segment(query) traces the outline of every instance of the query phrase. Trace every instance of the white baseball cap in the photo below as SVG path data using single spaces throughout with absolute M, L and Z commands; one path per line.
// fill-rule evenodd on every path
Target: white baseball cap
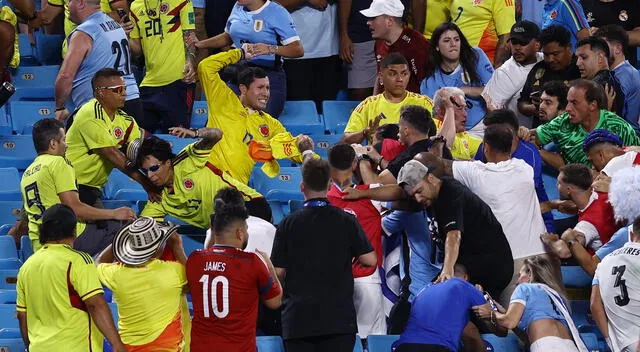
M 400 0 L 373 0 L 370 7 L 367 9 L 359 11 L 361 14 L 368 18 L 374 18 L 382 15 L 386 15 L 394 17 L 403 17 L 404 6 Z

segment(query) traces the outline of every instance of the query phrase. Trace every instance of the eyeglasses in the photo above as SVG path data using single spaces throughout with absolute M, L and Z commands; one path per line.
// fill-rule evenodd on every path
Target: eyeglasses
M 121 95 L 125 93 L 126 91 L 126 86 L 124 85 L 117 85 L 119 86 L 114 86 L 98 87 L 95 89 L 105 89 L 110 91 L 116 94 L 120 94 Z
M 148 168 L 142 168 L 139 170 L 146 175 L 148 175 L 149 172 L 157 172 L 160 168 L 163 165 L 159 164 L 154 164 L 156 165 L 153 165 Z

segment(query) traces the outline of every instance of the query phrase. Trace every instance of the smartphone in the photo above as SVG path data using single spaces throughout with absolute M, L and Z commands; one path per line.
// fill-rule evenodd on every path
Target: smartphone
M 452 97 L 451 95 L 450 100 L 456 107 L 460 108 L 463 106 L 461 105 L 455 100 L 453 96 Z
M 116 10 L 121 19 L 123 23 L 130 22 L 130 18 L 128 13 L 123 9 L 118 9 Z

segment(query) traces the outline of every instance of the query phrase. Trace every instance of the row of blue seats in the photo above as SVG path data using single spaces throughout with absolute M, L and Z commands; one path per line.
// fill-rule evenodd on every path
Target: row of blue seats
M 358 103 L 353 101 L 327 101 L 323 102 L 324 115 L 318 115 L 315 104 L 311 101 L 287 101 L 282 114 L 279 119 L 293 135 L 302 134 L 320 135 L 324 134 L 341 135 L 352 111 Z M 31 134 L 33 125 L 39 120 L 45 118 L 53 118 L 55 114 L 55 102 L 51 100 L 21 100 L 12 98 L 5 108 L 0 108 L 0 134 Z M 191 127 L 198 128 L 206 126 L 208 117 L 208 107 L 206 101 L 195 101 L 192 111 Z
M 61 35 L 49 35 L 39 31 L 35 31 L 33 35 L 34 44 L 33 42 L 32 44 L 28 34 L 19 34 L 19 38 L 20 66 L 23 67 L 45 65 L 58 65 L 62 63 L 61 48 L 64 37 Z

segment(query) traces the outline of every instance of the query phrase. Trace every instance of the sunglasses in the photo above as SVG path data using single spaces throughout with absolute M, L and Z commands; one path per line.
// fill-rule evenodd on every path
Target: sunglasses
M 98 87 L 95 89 L 103 89 L 108 90 L 116 94 L 120 94 L 120 95 L 124 94 L 126 90 L 126 86 L 124 85 L 117 85 L 119 86 L 114 86 Z
M 143 174 L 148 175 L 149 172 L 156 172 L 160 169 L 161 165 L 162 164 L 157 164 L 153 165 L 148 168 L 141 168 L 140 170 Z

